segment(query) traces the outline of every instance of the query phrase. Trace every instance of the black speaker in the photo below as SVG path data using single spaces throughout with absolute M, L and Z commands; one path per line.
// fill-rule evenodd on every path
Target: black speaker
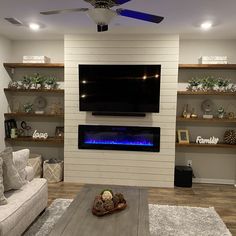
M 175 176 L 174 185 L 178 187 L 192 187 L 192 180 L 193 172 L 191 167 L 187 166 L 175 166 Z

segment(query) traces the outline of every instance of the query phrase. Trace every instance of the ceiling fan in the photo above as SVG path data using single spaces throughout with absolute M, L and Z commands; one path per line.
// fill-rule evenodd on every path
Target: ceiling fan
M 120 8 L 114 10 L 109 8 L 121 5 L 130 1 L 132 0 L 83 0 L 86 2 L 90 3 L 94 8 L 91 9 L 87 8 L 78 8 L 70 9 L 54 10 L 50 11 L 40 12 L 40 14 L 45 15 L 51 15 L 63 13 L 80 12 L 86 12 L 89 17 L 93 19 L 93 20 L 97 25 L 97 31 L 100 32 L 107 31 L 108 29 L 108 25 L 113 17 L 117 16 L 118 15 L 136 19 L 150 22 L 159 24 L 164 18 L 164 17 L 154 15 L 136 11 Z

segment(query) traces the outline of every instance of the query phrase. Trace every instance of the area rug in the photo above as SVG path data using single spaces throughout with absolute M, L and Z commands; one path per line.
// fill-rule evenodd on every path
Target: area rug
M 160 205 L 149 204 L 149 210 L 150 232 L 151 236 L 231 236 L 231 234 L 219 216 L 216 212 L 212 207 L 208 208 L 190 207 Z M 24 236 L 48 236 L 55 224 L 65 211 L 72 201 L 71 199 L 56 199 L 36 221 L 32 225 L 24 234 Z

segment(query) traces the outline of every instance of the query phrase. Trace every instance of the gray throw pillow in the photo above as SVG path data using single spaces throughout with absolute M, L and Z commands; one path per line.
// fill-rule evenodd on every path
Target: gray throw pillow
M 0 152 L 0 157 L 2 157 L 3 161 L 3 180 L 4 190 L 5 192 L 10 190 L 13 189 L 19 189 L 23 186 L 23 182 L 14 164 L 13 160 L 12 149 L 10 148 L 6 148 L 1 154 Z
M 4 191 L 3 180 L 3 172 L 2 167 L 3 161 L 1 157 L 0 158 L 0 205 L 4 205 L 7 204 L 7 201 L 4 195 Z

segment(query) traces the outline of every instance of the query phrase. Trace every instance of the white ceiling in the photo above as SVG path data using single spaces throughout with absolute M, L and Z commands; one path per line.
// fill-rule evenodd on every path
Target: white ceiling
M 203 39 L 207 38 L 222 39 L 236 39 L 236 29 L 235 31 L 236 16 L 235 12 L 236 6 L 236 0 L 146 0 L 133 0 L 120 7 L 158 15 L 166 17 L 161 24 L 154 24 L 119 16 L 115 17 L 109 26 L 109 31 L 101 34 L 143 33 L 179 33 L 181 38 L 186 38 Z M 56 39 L 63 38 L 63 34 L 78 33 L 96 33 L 96 26 L 88 16 L 84 12 L 46 16 L 40 15 L 38 12 L 58 9 L 87 7 L 91 8 L 92 6 L 82 0 L 0 0 L 0 35 L 4 35 L 11 39 L 19 40 L 32 39 Z M 32 32 L 26 27 L 22 27 L 14 26 L 4 20 L 5 17 L 13 17 L 25 23 L 33 21 L 43 24 L 45 27 L 38 32 Z M 211 20 L 215 25 L 210 31 L 204 32 L 199 28 L 199 24 L 206 20 Z

